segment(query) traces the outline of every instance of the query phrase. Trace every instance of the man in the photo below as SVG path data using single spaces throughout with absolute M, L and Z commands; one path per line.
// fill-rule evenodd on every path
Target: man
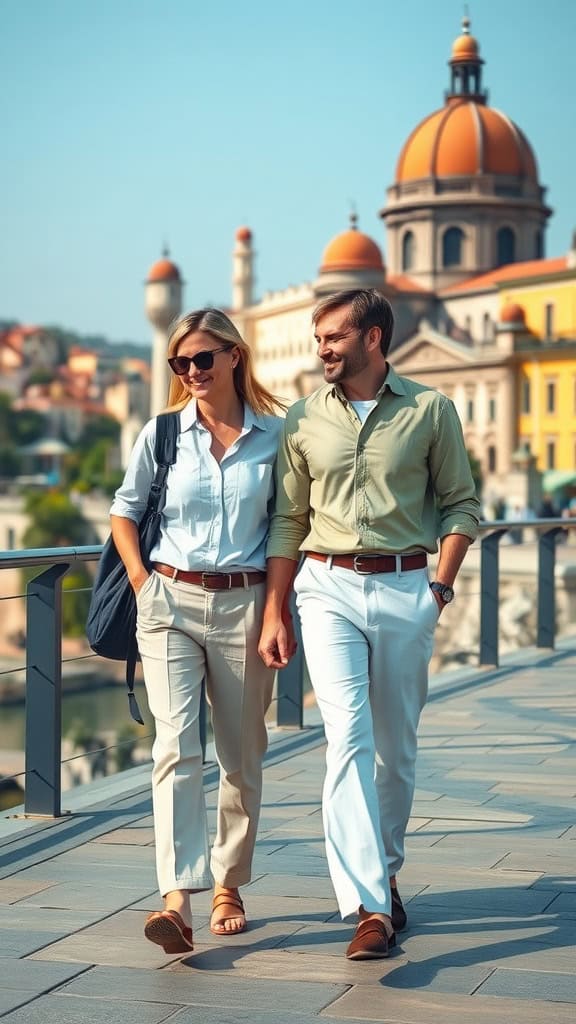
M 323 794 L 323 814 L 328 864 L 342 918 L 360 917 L 346 956 L 352 959 L 386 957 L 406 919 L 394 877 L 404 861 L 404 838 L 413 798 L 418 719 L 426 698 L 428 667 L 438 615 L 453 596 L 452 585 L 478 524 L 479 508 L 459 421 L 452 403 L 440 393 L 397 375 L 386 360 L 394 327 L 390 303 L 375 290 L 355 290 L 334 294 L 315 308 L 313 322 L 326 384 L 309 397 L 296 402 L 287 415 L 277 463 L 277 496 L 268 545 L 268 586 L 260 653 L 267 665 L 279 668 L 287 664 L 292 642 L 283 612 L 298 560 L 305 553 L 295 584 L 306 660 L 327 735 L 327 768 Z M 429 583 L 426 553 L 436 551 L 439 537 L 441 550 L 435 582 Z

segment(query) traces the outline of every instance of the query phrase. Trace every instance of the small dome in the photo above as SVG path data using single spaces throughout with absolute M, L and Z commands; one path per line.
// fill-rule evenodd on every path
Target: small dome
M 468 34 L 463 34 L 454 41 L 452 48 L 452 61 L 456 62 L 473 60 L 477 60 L 479 56 L 479 46 L 475 37 Z
M 329 242 L 323 253 L 320 272 L 350 270 L 384 270 L 384 265 L 381 250 L 371 238 L 356 229 L 352 229 L 338 235 Z
M 470 20 L 466 15 L 462 21 L 462 33 L 454 42 L 452 48 L 452 62 L 479 61 L 479 45 L 474 36 L 470 35 Z
M 246 226 L 240 226 L 235 233 L 236 240 L 244 242 L 249 242 L 252 238 L 252 232 L 250 228 Z
M 147 276 L 147 282 L 176 281 L 180 281 L 181 277 L 179 269 L 172 261 L 167 258 L 163 258 L 154 263 Z
M 500 313 L 500 323 L 519 324 L 517 323 L 525 324 L 525 312 L 523 307 L 519 304 L 510 302 L 503 306 Z

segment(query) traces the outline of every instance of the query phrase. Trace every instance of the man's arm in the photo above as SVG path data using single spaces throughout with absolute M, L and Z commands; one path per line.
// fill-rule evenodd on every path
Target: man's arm
M 435 578 L 438 582 L 452 587 L 471 541 L 470 537 L 460 534 L 453 533 L 445 536 L 440 543 L 440 555 L 437 566 Z M 445 603 L 437 592 L 432 591 L 441 611 L 444 607 Z
M 258 650 L 266 666 L 278 669 L 285 667 L 295 650 L 293 635 L 289 622 L 288 601 L 298 562 L 291 559 L 282 557 L 272 557 L 267 560 L 267 594 L 261 635 Z

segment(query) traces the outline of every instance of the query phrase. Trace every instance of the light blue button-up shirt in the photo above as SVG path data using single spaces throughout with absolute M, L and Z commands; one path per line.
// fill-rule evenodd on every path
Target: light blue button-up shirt
M 161 562 L 182 570 L 218 571 L 263 570 L 266 564 L 265 551 L 270 506 L 274 496 L 273 470 L 282 424 L 281 417 L 257 415 L 246 404 L 242 432 L 219 463 L 210 452 L 212 436 L 197 416 L 196 400 L 192 400 L 181 412 L 181 432 L 178 439 L 177 458 L 167 474 L 166 502 L 163 512 L 159 538 L 151 553 L 151 561 Z M 156 471 L 154 456 L 156 422 L 153 418 L 144 427 L 134 445 L 122 485 L 116 492 L 110 514 L 139 522 L 146 508 L 150 487 Z

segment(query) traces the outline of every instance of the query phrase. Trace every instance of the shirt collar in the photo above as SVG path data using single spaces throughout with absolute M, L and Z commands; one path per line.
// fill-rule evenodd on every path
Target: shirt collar
M 198 427 L 199 423 L 197 409 L 197 401 L 192 398 L 180 412 L 181 431 L 185 431 L 194 427 Z M 265 431 L 269 429 L 269 425 L 266 417 L 258 415 L 247 403 L 244 403 L 244 417 L 243 430 L 247 432 L 254 427 Z
M 374 397 L 374 400 L 379 401 L 386 389 L 397 395 L 405 395 L 407 392 L 402 378 L 397 375 L 390 364 L 388 363 L 388 370 L 385 379 L 383 383 Z M 340 384 L 336 384 L 331 388 L 331 393 L 334 397 L 338 397 L 343 403 L 348 404 L 348 400 Z

